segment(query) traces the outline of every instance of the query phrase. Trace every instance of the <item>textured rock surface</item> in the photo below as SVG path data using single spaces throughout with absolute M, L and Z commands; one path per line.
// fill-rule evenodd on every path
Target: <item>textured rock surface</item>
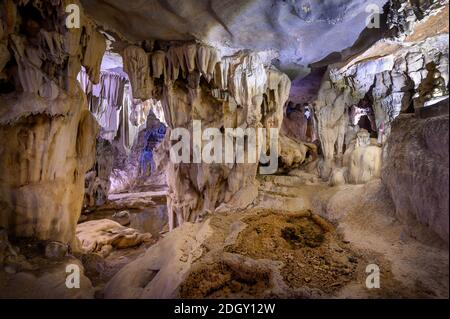
M 281 135 L 279 139 L 279 146 L 280 150 L 279 155 L 279 168 L 284 169 L 290 170 L 298 168 L 303 165 L 307 164 L 317 158 L 317 148 L 315 144 L 298 142 L 295 140 L 287 136 Z
M 448 106 L 443 102 L 448 94 L 448 1 L 378 0 L 370 4 L 384 8 L 380 28 L 364 29 L 370 14 L 367 0 L 249 0 L 147 1 L 84 0 L 89 18 L 81 9 L 81 28 L 68 28 L 65 22 L 67 4 L 81 4 L 76 0 L 3 0 L 0 4 L 0 242 L 0 297 L 87 298 L 98 298 L 152 298 L 281 297 L 448 298 Z M 264 155 L 257 150 L 254 163 L 244 164 L 225 157 L 211 141 L 225 145 L 227 129 L 279 128 L 277 169 L 264 176 L 267 165 L 257 162 Z M 381 267 L 382 289 L 365 289 L 365 267 L 372 262 Z M 192 146 L 182 164 L 171 162 L 169 148 L 182 145 L 169 137 L 183 130 L 183 147 Z M 81 290 L 65 290 L 66 264 L 81 268 Z M 253 141 L 266 149 L 268 134 Z M 77 228 L 84 195 L 86 213 Z M 212 163 L 206 158 L 215 150 Z M 244 161 L 251 149 L 244 148 Z M 193 123 L 201 120 L 201 129 Z
M 406 2 L 400 5 L 400 1 L 390 1 L 389 24 L 393 32 L 393 38 L 378 41 L 361 53 L 341 62 L 329 65 L 319 90 L 313 113 L 316 118 L 318 134 L 324 159 L 320 166 L 320 175 L 324 180 L 333 179 L 332 184 L 341 183 L 344 177 L 349 183 L 362 183 L 379 176 L 381 148 L 373 145 L 367 148 L 355 149 L 356 133 L 362 128 L 369 130 L 370 137 L 378 137 L 378 146 L 382 146 L 390 132 L 391 123 L 400 113 L 410 113 L 428 101 L 432 95 L 448 94 L 448 23 L 437 24 L 434 17 L 441 19 L 448 17 L 448 6 L 444 6 L 445 2 L 433 4 L 416 4 L 412 8 Z M 414 18 L 409 23 L 404 14 L 414 14 Z M 343 159 L 344 150 L 346 154 Z
M 151 239 L 151 234 L 143 234 L 133 229 L 125 227 L 114 221 L 106 219 L 100 220 L 90 221 L 82 223 L 77 226 L 76 236 L 81 241 L 81 248 L 85 253 L 96 252 L 101 252 L 107 245 L 117 249 L 137 246 Z
M 114 158 L 114 150 L 110 142 L 98 137 L 96 145 L 96 154 L 94 167 L 86 174 L 85 183 L 85 190 L 84 207 L 86 208 L 100 206 L 106 203 L 108 199 L 108 196 L 111 184 L 110 177 L 113 168 Z
M 9 242 L 6 230 L 0 228 L 0 299 L 18 298 L 23 299 L 90 299 L 94 297 L 94 289 L 90 281 L 85 275 L 83 266 L 79 260 L 67 254 L 67 245 L 59 242 L 47 242 L 45 249 L 45 258 L 38 253 L 44 242 L 35 241 L 31 238 L 28 242 L 20 243 L 20 247 Z M 67 289 L 68 268 L 72 274 L 75 267 L 79 270 L 79 289 Z
M 280 237 L 282 226 L 292 226 L 298 218 L 313 216 L 309 211 L 284 212 L 282 206 L 263 209 L 248 209 L 244 211 L 212 215 L 202 224 L 185 223 L 173 231 L 134 262 L 124 267 L 108 284 L 105 291 L 105 298 L 211 298 L 224 297 L 228 298 L 289 297 L 311 298 L 329 296 L 340 298 L 389 298 L 401 296 L 405 298 L 424 297 L 447 297 L 448 253 L 443 249 L 422 244 L 402 234 L 404 228 L 395 218 L 395 207 L 388 192 L 379 179 L 364 185 L 348 185 L 330 188 L 325 185 L 307 186 L 298 182 L 296 177 L 276 176 L 278 188 L 284 186 L 291 189 L 291 193 L 304 194 L 306 208 L 323 217 L 315 216 L 313 220 L 326 230 L 323 244 L 313 249 L 286 247 L 289 243 Z M 366 279 L 364 270 L 369 260 L 378 264 L 383 270 L 383 289 L 367 289 L 359 281 Z M 328 275 L 338 263 L 344 263 L 346 274 L 342 277 L 338 271 L 333 278 Z M 353 277 L 351 267 L 356 264 L 361 267 L 361 272 L 365 275 Z M 333 240 L 335 231 L 342 235 L 341 242 Z M 336 231 L 324 218 L 339 224 Z M 340 254 L 327 255 L 327 249 L 338 250 Z M 290 193 L 284 190 L 281 195 L 288 201 Z M 267 191 L 274 192 L 274 183 Z M 308 251 L 301 259 L 298 254 Z M 350 253 L 351 263 L 345 254 Z M 315 266 L 308 267 L 306 260 Z
M 136 260 L 128 265 L 123 269 L 110 281 L 105 289 L 105 298 L 125 298 L 164 299 L 176 297 L 178 288 L 182 281 L 185 277 L 190 267 L 203 253 L 202 245 L 210 234 L 211 229 L 208 223 L 202 225 L 189 223 L 185 223 L 180 227 L 173 231 L 168 236 L 146 251 L 145 255 Z
M 345 169 L 345 181 L 352 184 L 363 184 L 368 182 L 373 179 L 377 179 L 380 177 L 382 160 L 382 148 L 371 140 L 367 131 L 363 130 L 359 130 L 356 140 L 349 144 L 343 157 L 343 166 Z
M 230 50 L 244 48 L 256 51 L 265 50 L 279 50 L 279 59 L 286 69 L 292 69 L 297 72 L 313 62 L 323 59 L 331 53 L 352 46 L 366 25 L 366 20 L 370 14 L 366 12 L 367 1 L 333 0 L 323 1 L 268 1 L 248 0 L 242 1 L 224 0 L 199 0 L 178 2 L 172 1 L 137 1 L 131 5 L 128 1 L 119 0 L 97 1 L 88 0 L 82 1 L 90 15 L 102 24 L 121 33 L 130 41 L 142 41 L 150 39 L 173 40 L 190 40 L 195 39 Z M 386 0 L 371 1 L 382 8 Z
M 66 258 L 62 263 L 46 265 L 46 267 L 34 272 L 24 271 L 13 274 L 10 274 L 0 271 L 0 298 L 5 299 L 93 299 L 95 291 L 89 279 L 85 276 L 84 271 L 80 276 L 80 289 L 67 289 L 66 282 L 67 274 L 66 269 L 67 265 L 76 265 L 83 271 L 83 267 L 81 263 L 77 258 Z
M 449 120 L 448 115 L 422 120 L 411 117 L 400 118 L 394 121 L 392 131 L 383 154 L 383 162 L 382 179 L 389 190 L 396 207 L 396 214 L 400 220 L 409 225 L 414 236 L 424 239 L 433 239 L 430 230 L 437 234 L 440 238 L 448 243 L 449 235 L 448 205 L 449 201 L 449 187 L 448 183 L 449 169 L 448 138 Z M 422 225 L 418 229 L 413 227 Z
M 0 225 L 8 229 L 11 235 L 61 241 L 67 243 L 73 239 L 76 223 L 80 214 L 84 185 L 84 173 L 93 166 L 97 125 L 88 110 L 86 100 L 75 79 L 83 64 L 94 84 L 99 81 L 100 64 L 106 45 L 104 38 L 87 18 L 82 16 L 83 29 L 66 29 L 64 17 L 67 1 L 46 3 L 39 1 L 18 2 L 9 0 L 1 4 L 1 24 L 6 27 L 0 34 L 3 43 L 7 42 L 12 54 L 2 72 L 8 75 L 2 79 L 2 88 L 10 88 L 1 92 L 0 129 L 1 148 L 0 169 L 2 176 L 0 183 L 0 196 L 1 206 Z
M 134 191 L 151 187 L 160 187 L 166 185 L 165 173 L 165 169 L 168 159 L 166 159 L 160 168 L 157 164 L 156 150 L 164 138 L 166 130 L 166 125 L 155 116 L 154 111 L 158 111 L 161 107 L 160 103 L 154 103 L 147 103 L 153 108 L 149 112 L 146 120 L 146 124 L 141 127 L 140 131 L 136 136 L 129 152 L 124 152 L 117 140 L 112 143 L 115 145 L 115 153 L 112 173 L 110 177 L 111 183 L 110 193 L 119 193 L 127 191 Z
M 0 137 L 2 141 L 9 141 L 1 146 L 3 155 L 0 159 L 0 171 L 3 176 L 0 185 L 2 208 L 0 220 L 1 225 L 9 230 L 11 235 L 56 240 L 68 243 L 72 240 L 82 205 L 84 190 L 84 174 L 93 165 L 95 150 L 95 139 L 97 127 L 94 119 L 87 109 L 84 99 L 80 91 L 76 97 L 61 96 L 47 106 L 56 108 L 60 113 L 52 116 L 44 114 L 21 117 L 12 123 L 0 125 Z M 1 98 L 3 107 L 13 109 L 25 105 L 31 106 L 46 103 L 42 99 L 33 95 L 23 95 L 19 97 Z

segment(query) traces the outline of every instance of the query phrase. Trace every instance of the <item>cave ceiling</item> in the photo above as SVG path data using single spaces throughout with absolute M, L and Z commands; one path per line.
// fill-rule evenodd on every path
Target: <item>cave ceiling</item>
M 198 40 L 219 48 L 226 53 L 244 49 L 269 52 L 276 65 L 293 79 L 308 74 L 308 66 L 353 46 L 357 41 L 361 42 L 361 34 L 365 27 L 369 14 L 366 10 L 368 1 L 362 0 L 243 0 L 133 0 L 82 0 L 87 13 L 105 29 L 118 34 L 128 41 L 137 42 L 148 40 L 179 41 Z M 384 0 L 375 0 L 371 3 L 382 6 L 388 1 Z

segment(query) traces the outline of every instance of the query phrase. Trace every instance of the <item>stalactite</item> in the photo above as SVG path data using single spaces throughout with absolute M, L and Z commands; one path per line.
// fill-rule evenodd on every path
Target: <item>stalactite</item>
M 230 57 L 222 57 L 217 49 L 198 43 L 181 45 L 172 45 L 165 51 L 146 52 L 139 47 L 129 47 L 123 52 L 124 64 L 129 75 L 131 84 L 140 96 L 146 98 L 152 93 L 152 88 L 145 83 L 152 83 L 146 77 L 165 78 L 160 90 L 165 119 L 170 128 L 185 127 L 192 131 L 192 120 L 202 120 L 210 127 L 249 127 L 256 128 L 260 126 L 280 128 L 283 114 L 283 106 L 289 96 L 290 82 L 286 75 L 263 64 L 258 54 L 240 52 Z M 168 204 L 170 225 L 174 227 L 186 221 L 194 221 L 204 212 L 208 210 L 213 211 L 219 204 L 230 200 L 238 190 L 254 181 L 258 164 L 236 164 L 231 166 L 224 164 L 177 164 L 169 163 L 167 177 L 169 188 Z M 151 60 L 151 68 L 146 63 Z

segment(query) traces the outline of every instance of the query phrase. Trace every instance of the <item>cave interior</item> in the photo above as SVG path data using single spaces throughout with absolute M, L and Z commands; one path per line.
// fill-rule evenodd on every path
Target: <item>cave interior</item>
M 329 0 L 157 0 L 139 1 L 111 0 L 1 0 L 0 13 L 0 298 L 88 299 L 321 298 L 448 298 L 449 214 L 449 129 L 448 0 Z M 367 281 L 369 269 L 375 269 L 379 279 Z M 74 282 L 71 271 L 79 273 Z

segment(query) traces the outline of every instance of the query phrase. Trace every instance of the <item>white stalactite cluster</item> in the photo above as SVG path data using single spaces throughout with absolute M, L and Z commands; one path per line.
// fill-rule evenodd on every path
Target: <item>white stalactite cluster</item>
M 155 97 L 161 99 L 165 118 L 170 129 L 185 127 L 192 131 L 192 120 L 201 120 L 205 128 L 252 128 L 265 127 L 280 128 L 283 116 L 283 106 L 289 97 L 290 81 L 286 75 L 262 63 L 258 54 L 241 52 L 232 56 L 222 57 L 217 49 L 199 43 L 190 43 L 182 45 L 172 45 L 165 51 L 159 50 L 148 52 L 138 46 L 130 46 L 123 51 L 124 70 L 128 73 L 135 98 L 145 99 Z M 258 164 L 177 164 L 169 163 L 167 177 L 169 188 L 168 202 L 170 226 L 175 227 L 186 221 L 195 221 L 206 212 L 215 210 L 219 204 L 229 202 L 237 192 L 254 183 Z M 167 153 L 171 143 L 168 138 L 170 131 L 164 144 Z
M 138 133 L 144 128 L 150 109 L 155 108 L 155 103 L 151 100 L 143 102 L 134 99 L 131 90 L 128 79 L 125 74 L 121 74 L 116 72 L 106 70 L 101 72 L 99 84 L 92 84 L 86 71 L 82 70 L 78 75 L 78 79 L 81 84 L 83 90 L 87 96 L 89 109 L 97 120 L 101 128 L 100 136 L 109 141 L 120 140 L 120 147 L 122 151 L 129 152 L 134 143 Z

